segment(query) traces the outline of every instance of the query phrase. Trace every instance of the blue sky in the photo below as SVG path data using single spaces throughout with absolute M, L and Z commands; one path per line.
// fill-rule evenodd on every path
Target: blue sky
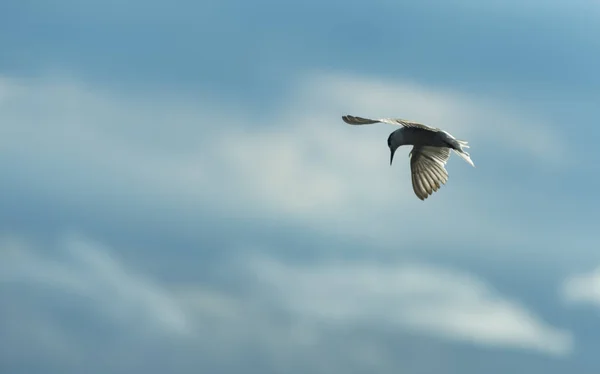
M 600 368 L 595 349 L 600 343 L 600 256 L 597 247 L 598 131 L 600 6 L 591 1 L 395 1 L 347 2 L 203 1 L 8 1 L 0 3 L 0 291 L 1 369 L 13 373 L 129 373 L 133 372 L 224 373 L 506 373 L 597 373 Z M 391 168 L 385 139 L 393 129 L 386 125 L 353 128 L 340 121 L 343 113 L 371 117 L 403 117 L 443 128 L 470 143 L 475 170 L 454 155 L 448 163 L 449 183 L 424 203 L 416 198 L 410 185 L 408 149 L 399 150 Z

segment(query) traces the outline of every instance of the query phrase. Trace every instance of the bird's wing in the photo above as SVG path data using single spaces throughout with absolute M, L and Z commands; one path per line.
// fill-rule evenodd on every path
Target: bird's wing
M 424 200 L 448 181 L 448 174 L 445 168 L 445 165 L 450 156 L 450 149 L 442 147 L 420 146 L 414 146 L 410 154 L 411 158 L 410 161 L 413 190 L 419 199 Z
M 389 118 L 371 119 L 349 115 L 345 115 L 341 117 L 345 123 L 352 125 L 366 125 L 378 123 L 384 123 L 406 127 L 419 128 L 425 130 L 437 132 L 441 130 L 419 123 L 407 120 L 396 118 Z

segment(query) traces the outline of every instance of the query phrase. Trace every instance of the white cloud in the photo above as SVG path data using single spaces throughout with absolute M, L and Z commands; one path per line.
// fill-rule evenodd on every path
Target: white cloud
M 42 257 L 38 249 L 29 249 L 27 243 L 7 239 L 2 243 L 1 262 L 2 275 L 0 280 L 12 284 L 27 284 L 53 288 L 66 295 L 76 295 L 82 298 L 90 298 L 94 303 L 95 309 L 110 316 L 116 321 L 137 326 L 142 329 L 154 329 L 176 334 L 185 334 L 188 330 L 188 324 L 184 313 L 173 298 L 169 296 L 168 292 L 150 280 L 122 266 L 118 260 L 105 248 L 84 238 L 70 235 L 60 244 L 62 257 Z
M 210 357 L 222 365 L 233 356 L 257 351 L 268 364 L 285 368 L 293 363 L 309 362 L 312 372 L 330 372 L 346 365 L 392 372 L 398 364 L 377 335 L 380 329 L 398 336 L 410 332 L 423 336 L 499 348 L 511 348 L 559 356 L 568 354 L 572 348 L 571 334 L 548 324 L 516 302 L 496 293 L 481 279 L 456 270 L 410 264 L 334 263 L 305 266 L 294 265 L 255 255 L 219 265 L 221 274 L 231 274 L 227 281 L 244 284 L 244 293 L 227 293 L 219 284 L 181 283 L 165 284 L 146 274 L 142 274 L 115 257 L 115 251 L 79 236 L 69 235 L 61 242 L 59 251 L 50 250 L 19 240 L 3 240 L 0 249 L 0 283 L 21 292 L 30 288 L 53 289 L 67 296 L 33 300 L 33 310 L 50 301 L 51 305 L 74 306 L 73 297 L 89 302 L 97 317 L 113 322 L 111 332 L 129 344 L 138 345 L 130 354 L 144 356 L 149 344 L 164 344 L 181 352 L 194 352 L 192 357 Z M 50 315 L 42 314 L 27 323 L 36 329 L 27 333 L 33 340 L 57 340 L 56 348 L 49 343 L 38 349 L 67 352 L 71 344 L 83 359 L 92 354 L 85 351 L 87 335 L 67 334 L 68 324 L 58 322 Z M 16 310 L 7 321 L 14 325 L 23 325 L 23 315 Z M 364 331 L 349 339 L 346 334 L 351 331 Z M 13 304 L 18 310 L 21 298 L 14 296 Z M 162 333 L 159 340 L 147 334 Z M 102 349 L 122 349 L 121 345 Z M 340 361 L 330 362 L 337 355 Z
M 573 305 L 579 305 L 590 304 L 600 308 L 600 267 L 590 272 L 572 276 L 566 279 L 563 283 L 560 289 L 561 296 L 566 303 Z
M 524 198 L 529 185 L 511 183 L 511 190 L 487 180 L 485 188 L 479 188 L 478 169 L 472 169 L 458 158 L 453 158 L 449 165 L 451 181 L 425 205 L 413 195 L 408 172 L 408 149 L 401 151 L 394 166 L 390 167 L 385 139 L 393 127 L 384 125 L 367 128 L 350 128 L 339 117 L 345 113 L 369 116 L 402 116 L 445 128 L 457 136 L 471 141 L 474 161 L 488 152 L 503 153 L 503 158 L 514 157 L 518 166 L 524 158 L 551 168 L 559 167 L 554 158 L 561 159 L 562 151 L 559 135 L 546 128 L 537 127 L 506 108 L 458 93 L 405 82 L 389 82 L 375 78 L 327 73 L 313 73 L 301 78 L 291 89 L 289 99 L 283 106 L 258 118 L 248 117 L 240 103 L 215 103 L 208 94 L 200 97 L 134 96 L 108 92 L 66 79 L 39 81 L 0 79 L 0 167 L 9 181 L 23 193 L 59 202 L 74 209 L 110 214 L 110 224 L 123 225 L 119 220 L 160 220 L 163 227 L 174 227 L 202 212 L 213 211 L 225 216 L 293 222 L 332 234 L 372 239 L 374 245 L 390 245 L 400 227 L 407 232 L 421 232 L 428 228 L 418 222 L 425 220 L 439 229 L 437 237 L 466 241 L 465 230 L 497 236 L 498 242 L 509 237 L 498 232 L 511 232 L 510 238 L 528 239 L 530 235 L 512 221 L 483 212 L 477 198 L 488 200 L 491 193 L 496 200 Z M 452 212 L 453 220 L 441 215 L 439 211 Z
M 495 292 L 484 281 L 470 274 L 447 269 L 418 265 L 380 265 L 359 263 L 353 264 L 336 263 L 305 267 L 288 265 L 270 260 L 254 261 L 255 274 L 269 291 L 275 293 L 277 302 L 302 318 L 314 319 L 327 324 L 347 326 L 357 324 L 382 325 L 388 328 L 406 329 L 458 341 L 464 341 L 491 346 L 532 350 L 558 356 L 570 353 L 573 340 L 569 332 L 549 325 L 518 303 Z

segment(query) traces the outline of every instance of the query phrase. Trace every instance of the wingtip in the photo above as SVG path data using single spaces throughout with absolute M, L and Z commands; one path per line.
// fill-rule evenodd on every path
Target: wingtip
M 343 115 L 342 118 L 343 121 L 348 124 L 352 124 L 352 120 L 353 116 L 349 115 Z
M 343 121 L 351 125 L 367 125 L 376 123 L 381 121 L 352 115 L 346 115 L 342 116 Z

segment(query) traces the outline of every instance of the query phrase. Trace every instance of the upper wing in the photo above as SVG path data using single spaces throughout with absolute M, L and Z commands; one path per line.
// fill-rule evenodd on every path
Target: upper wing
M 410 154 L 411 156 L 410 164 L 413 189 L 418 198 L 423 200 L 438 190 L 441 186 L 447 182 L 448 178 L 448 174 L 445 168 L 445 165 L 450 156 L 450 149 L 441 147 L 419 146 L 414 146 Z
M 349 115 L 345 115 L 341 117 L 345 123 L 352 125 L 365 125 L 379 123 L 385 123 L 395 125 L 401 125 L 399 126 L 418 128 L 435 132 L 440 131 L 439 129 L 427 126 L 423 124 L 407 120 L 396 118 L 391 118 L 371 119 Z

